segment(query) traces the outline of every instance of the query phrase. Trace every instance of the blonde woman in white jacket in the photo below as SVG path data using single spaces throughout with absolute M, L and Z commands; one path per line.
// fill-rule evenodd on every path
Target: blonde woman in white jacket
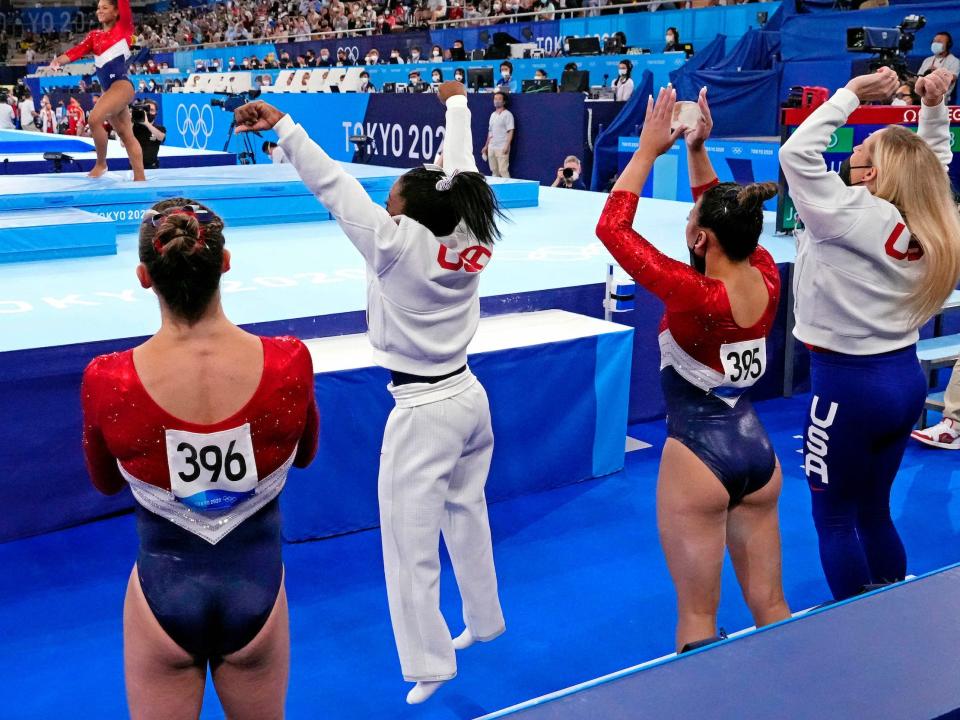
M 799 235 L 794 283 L 796 323 L 794 335 L 811 349 L 812 398 L 804 435 L 805 472 L 809 483 L 823 569 L 835 600 L 849 597 L 875 585 L 903 580 L 906 573 L 906 554 L 890 515 L 889 496 L 912 428 L 922 408 L 927 388 L 914 348 L 922 325 L 939 309 L 960 278 L 960 221 L 944 166 L 951 160 L 948 110 L 944 99 L 954 77 L 943 70 L 917 81 L 916 90 L 922 99 L 917 134 L 895 125 L 876 132 L 855 148 L 849 162 L 846 181 L 827 168 L 822 156 L 835 132 L 862 101 L 889 100 L 900 83 L 894 71 L 882 67 L 877 73 L 856 77 L 805 120 L 780 150 L 781 166 L 804 229 Z
M 392 371 L 389 388 L 396 402 L 384 432 L 379 479 L 381 529 L 389 607 L 404 679 L 417 683 L 407 696 L 407 703 L 422 703 L 456 673 L 455 651 L 497 637 L 506 629 L 499 601 L 484 491 L 493 449 L 493 435 L 486 392 L 467 366 L 467 349 L 480 321 L 478 278 L 490 260 L 500 212 L 496 198 L 475 164 L 466 91 L 460 82 L 441 84 L 438 97 L 447 105 L 443 165 L 411 169 L 394 183 L 385 208 L 373 202 L 359 182 L 328 156 L 290 117 L 262 102 L 248 104 L 235 111 L 239 131 L 276 129 L 280 146 L 318 200 L 328 209 L 366 261 L 368 286 L 368 334 L 377 364 Z M 462 597 L 466 630 L 453 640 L 439 607 L 439 538 L 443 534 Z

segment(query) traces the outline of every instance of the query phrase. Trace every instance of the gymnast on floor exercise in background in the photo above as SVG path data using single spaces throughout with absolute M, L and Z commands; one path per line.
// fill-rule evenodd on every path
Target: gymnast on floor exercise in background
M 780 292 L 780 274 L 770 254 L 758 245 L 763 223 L 763 202 L 777 194 L 774 183 L 753 184 L 719 183 L 704 146 L 713 126 L 704 88 L 698 97 L 702 118 L 695 127 L 670 129 L 677 93 L 668 87 L 649 100 L 639 148 L 615 185 L 597 227 L 597 235 L 624 270 L 665 303 L 666 311 L 660 328 L 661 382 L 667 406 L 668 438 L 663 451 L 657 488 L 657 519 L 661 541 L 678 597 L 677 651 L 683 652 L 718 640 L 717 619 L 725 545 L 729 550 L 741 587 L 757 627 L 790 617 L 782 590 L 778 500 L 783 479 L 775 453 L 746 393 L 764 375 L 767 360 L 765 339 L 774 323 Z M 632 228 L 640 194 L 657 157 L 668 151 L 683 132 L 686 136 L 689 171 L 695 202 L 685 230 L 691 265 L 666 257 Z
M 441 84 L 438 95 L 447 108 L 442 167 L 428 166 L 407 171 L 392 187 L 385 208 L 373 202 L 359 182 L 323 151 L 293 119 L 264 102 L 253 102 L 236 110 L 237 132 L 275 129 L 282 149 L 305 183 L 336 220 L 366 261 L 368 334 L 377 364 L 391 371 L 390 391 L 396 401 L 384 432 L 378 484 L 383 555 L 390 614 L 404 679 L 417 683 L 406 698 L 412 704 L 423 702 L 457 672 L 455 651 L 497 637 L 506 629 L 498 594 L 484 490 L 493 450 L 493 437 L 487 393 L 467 366 L 467 347 L 479 326 L 479 276 L 491 258 L 493 243 L 499 236 L 497 198 L 475 165 L 466 90 L 459 82 Z M 439 536 L 443 534 L 463 601 L 464 631 L 454 641 L 439 608 Z
M 144 288 L 152 288 L 159 300 L 163 325 L 152 338 L 130 351 L 97 357 L 85 370 L 82 389 L 84 450 L 91 479 L 99 491 L 113 495 L 129 484 L 135 498 L 139 553 L 129 580 L 124 607 L 124 668 L 130 716 L 135 720 L 188 720 L 200 716 L 208 665 L 225 714 L 233 720 L 281 720 L 289 671 L 289 635 L 281 547 L 279 496 L 291 466 L 307 467 L 318 449 L 318 412 L 314 398 L 312 362 L 307 348 L 294 337 L 255 337 L 232 324 L 223 313 L 219 290 L 221 275 L 229 269 L 230 255 L 224 248 L 223 221 L 207 208 L 184 198 L 161 201 L 145 214 L 140 230 L 138 278 Z
M 900 85 L 896 73 L 885 67 L 874 73 L 856 77 L 808 117 L 780 149 L 780 163 L 804 230 L 799 234 L 795 274 L 795 337 L 810 347 L 812 396 L 804 433 L 804 458 L 823 569 L 835 600 L 854 596 L 870 586 L 904 580 L 907 567 L 905 551 L 890 514 L 890 492 L 912 429 L 920 414 L 928 388 L 915 351 L 919 328 L 937 312 L 956 285 L 960 274 L 960 219 L 945 169 L 952 157 L 946 96 L 954 76 L 943 69 L 917 80 L 915 91 L 922 97 L 917 134 L 897 125 L 876 132 L 854 150 L 841 175 L 829 171 L 823 157 L 834 133 L 863 101 L 888 101 Z
M 133 84 L 127 75 L 127 67 L 131 59 L 131 44 L 134 31 L 130 0 L 99 0 L 96 13 L 102 29 L 91 31 L 82 42 L 54 60 L 49 67 L 56 70 L 89 54 L 94 53 L 96 71 L 103 93 L 90 113 L 88 121 L 96 147 L 96 164 L 88 175 L 94 178 L 102 176 L 107 170 L 107 154 L 108 134 L 103 123 L 108 122 L 116 131 L 122 141 L 129 158 L 134 181 L 145 181 L 142 149 L 134 134 L 129 104 L 133 101 L 135 93 Z

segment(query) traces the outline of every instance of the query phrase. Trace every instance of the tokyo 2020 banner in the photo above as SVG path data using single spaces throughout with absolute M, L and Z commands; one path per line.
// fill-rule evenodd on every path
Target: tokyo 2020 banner
M 350 136 L 363 135 L 370 139 L 370 164 L 406 168 L 433 161 L 444 138 L 444 110 L 434 94 L 364 95 L 363 94 L 264 94 L 263 99 L 291 115 L 332 158 L 342 161 L 357 161 L 356 147 L 350 140 Z M 516 129 L 511 156 L 511 176 L 551 183 L 567 155 L 583 156 L 586 139 L 586 110 L 583 96 L 575 92 L 547 95 L 513 96 L 510 108 L 515 117 Z M 163 96 L 163 115 L 167 130 L 167 144 L 201 150 L 239 150 L 239 139 L 229 133 L 233 115 L 209 103 L 216 96 L 207 94 L 168 94 Z M 486 140 L 489 118 L 493 110 L 491 94 L 470 95 L 474 148 L 478 166 L 482 172 L 490 171 L 479 154 Z M 276 134 L 269 132 L 254 138 L 258 162 L 270 162 L 260 150 L 263 140 L 276 140 Z M 549 139 L 542 134 L 545 127 L 551 127 Z

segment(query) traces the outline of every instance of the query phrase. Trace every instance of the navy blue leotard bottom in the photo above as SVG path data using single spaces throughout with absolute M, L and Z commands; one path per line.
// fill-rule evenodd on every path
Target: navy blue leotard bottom
M 172 639 L 186 651 L 197 657 L 215 660 L 245 647 L 263 628 L 276 602 L 283 576 L 279 501 L 275 498 L 214 545 L 137 505 L 137 527 L 140 540 L 137 567 L 140 583 L 147 602 L 161 626 Z
M 715 475 L 730 495 L 730 508 L 735 507 L 746 496 L 764 487 L 770 480 L 776 466 L 776 456 L 768 437 L 748 397 L 742 395 L 732 408 L 714 395 L 694 386 L 678 374 L 674 368 L 668 367 L 661 370 L 661 384 L 667 407 L 667 426 L 668 436 L 677 440 L 694 453 Z
M 806 418 L 804 437 L 804 465 L 812 500 L 813 516 L 818 535 L 821 563 L 835 600 L 857 595 L 865 586 L 902 580 L 906 573 L 906 553 L 890 515 L 890 493 L 912 430 L 921 412 L 927 390 L 914 345 L 893 352 L 869 356 L 854 356 L 835 353 L 811 352 L 812 401 Z

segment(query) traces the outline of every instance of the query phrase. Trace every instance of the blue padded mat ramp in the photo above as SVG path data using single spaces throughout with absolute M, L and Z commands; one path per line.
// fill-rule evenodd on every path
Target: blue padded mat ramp
M 481 720 L 510 716 L 523 720 L 570 720 L 576 718 L 601 718 L 605 720 L 668 719 L 728 720 L 744 718 L 789 718 L 793 720 L 823 720 L 829 718 L 891 720 L 910 718 L 935 718 L 960 708 L 960 621 L 960 566 L 955 566 L 811 613 L 692 653 L 602 678 L 485 716 Z
M 59 208 L 0 212 L 0 263 L 107 255 L 116 253 L 116 227 L 113 221 L 96 214 L 73 208 Z
M 203 167 L 147 171 L 147 183 L 132 183 L 125 173 L 108 173 L 99 179 L 92 179 L 81 173 L 69 173 L 0 177 L 0 211 L 64 207 L 75 207 L 108 217 L 124 229 L 135 228 L 144 211 L 155 202 L 174 196 L 185 196 L 208 204 L 232 226 L 264 223 L 327 220 L 330 216 L 315 200 L 291 165 L 272 165 Z M 384 203 L 391 186 L 404 171 L 399 169 L 349 163 L 343 163 L 344 168 L 360 182 L 375 201 Z M 539 182 L 491 178 L 490 183 L 504 208 L 536 207 L 539 195 Z
M 45 135 L 41 133 L 27 132 L 16 130 L 0 130 L 0 154 L 10 154 L 56 152 L 90 152 L 93 148 L 93 142 L 61 135 Z

